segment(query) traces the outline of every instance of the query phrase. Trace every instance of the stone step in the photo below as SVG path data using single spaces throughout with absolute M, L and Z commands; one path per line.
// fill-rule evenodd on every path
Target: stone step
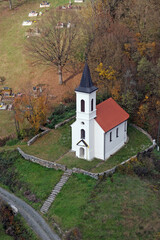
M 61 189 L 54 189 L 54 193 L 55 192 L 59 193 Z
M 55 200 L 56 196 L 61 190 L 63 186 L 68 180 L 72 173 L 72 170 L 66 170 L 60 180 L 56 185 L 49 196 L 44 203 L 40 210 L 42 213 L 46 213 L 54 200 Z

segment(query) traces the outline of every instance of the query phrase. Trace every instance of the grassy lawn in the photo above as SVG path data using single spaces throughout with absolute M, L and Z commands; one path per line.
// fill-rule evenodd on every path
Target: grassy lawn
M 3 163 L 1 163 L 1 179 L 0 177 L 1 186 L 6 185 L 8 186 L 8 189 L 37 209 L 41 209 L 40 208 L 44 202 L 51 192 L 54 187 L 60 179 L 63 173 L 62 171 L 57 171 L 53 169 L 49 169 L 41 166 L 37 164 L 27 161 L 21 158 L 18 153 L 18 152 L 13 151 L 15 152 L 10 152 L 0 153 L 0 158 Z M 36 198 L 36 201 L 32 200 L 29 200 L 25 194 L 26 191 L 30 191 L 29 195 L 33 195 L 34 194 Z M 7 167 L 7 173 L 4 167 L 4 163 Z
M 35 194 L 37 199 L 38 199 L 38 202 L 32 204 L 34 207 L 39 209 L 44 202 L 48 197 L 55 185 L 57 184 L 61 177 L 63 173 L 62 171 L 57 171 L 53 169 L 49 169 L 33 163 L 31 162 L 26 161 L 23 159 L 19 158 L 15 163 L 14 165 L 18 174 L 19 181 L 26 184 L 29 187 L 27 187 L 31 192 Z M 25 187 L 21 189 L 20 197 L 21 197 L 25 188 Z M 17 191 L 17 195 L 19 195 L 19 191 Z M 27 203 L 31 204 L 30 202 Z
M 61 192 L 57 197 L 46 216 L 51 224 L 55 220 L 61 226 L 63 230 L 67 230 L 75 228 L 78 228 L 81 233 L 83 240 L 88 240 L 92 239 L 99 240 L 104 240 L 108 239 L 110 240 L 121 239 L 125 240 L 132 239 L 137 239 L 146 240 L 155 239 L 159 232 L 160 227 L 159 218 L 159 214 L 160 208 L 158 195 L 149 187 L 149 182 L 146 180 L 142 180 L 135 176 L 122 175 L 117 173 L 113 177 L 113 182 L 111 182 L 109 178 L 99 184 L 94 180 L 85 176 L 79 175 L 73 175 L 66 184 Z
M 129 141 L 126 145 L 115 154 L 106 161 L 102 161 L 98 159 L 95 159 L 91 161 L 88 161 L 75 157 L 75 153 L 71 152 L 67 152 L 71 149 L 71 131 L 70 126 L 71 122 L 55 130 L 50 130 L 52 131 L 40 138 L 32 145 L 28 147 L 25 143 L 18 143 L 17 145 L 9 147 L 10 146 L 6 146 L 2 148 L 6 150 L 15 148 L 15 147 L 19 146 L 24 152 L 46 160 L 52 161 L 56 161 L 58 163 L 65 165 L 69 168 L 75 167 L 94 172 L 101 172 L 111 168 L 133 156 L 139 152 L 145 149 L 151 145 L 151 143 L 147 136 L 131 126 L 128 127 L 128 131 Z
M 59 224 L 63 231 L 73 230 L 71 239 L 76 239 L 75 234 L 80 234 L 83 240 L 88 240 L 93 239 L 97 240 L 116 239 L 125 240 L 132 239 L 151 240 L 149 239 L 159 240 L 160 228 L 159 216 L 160 208 L 159 202 L 160 198 L 160 193 L 157 183 L 158 175 L 156 180 L 149 177 L 141 178 L 134 174 L 130 175 L 122 174 L 117 172 L 110 178 L 109 176 L 106 180 L 97 181 L 87 176 L 80 174 L 73 174 L 58 195 L 45 217 L 52 227 L 54 221 Z M 2 152 L 0 155 L 1 160 L 0 162 L 2 171 L 1 174 L 1 180 L 2 184 L 7 175 L 9 182 L 13 183 L 12 185 L 14 193 L 25 200 L 23 192 L 28 189 L 36 196 L 39 201 L 38 203 L 33 203 L 28 200 L 26 201 L 38 210 L 40 205 L 49 194 L 53 188 L 53 187 L 59 180 L 62 172 L 51 169 L 47 169 L 36 164 L 24 160 L 15 152 L 10 153 L 4 153 L 2 162 Z M 159 153 L 154 152 L 155 156 L 159 157 Z M 12 177 L 10 177 L 10 173 L 14 173 Z M 6 169 L 2 170 L 6 165 Z
M 74 152 L 70 152 L 63 157 L 57 161 L 56 162 L 67 166 L 69 168 L 75 168 L 73 167 L 79 168 L 90 171 L 92 168 L 97 167 L 95 166 L 99 163 L 103 163 L 104 162 L 98 159 L 95 159 L 91 161 L 90 162 L 83 159 L 82 159 L 75 157 L 75 153 Z
M 133 156 L 139 152 L 145 149 L 151 145 L 151 143 L 147 136 L 137 130 L 131 126 L 129 126 L 128 129 L 129 142 L 120 150 L 115 154 L 107 160 L 105 162 L 98 159 L 95 159 L 91 161 L 88 161 L 81 159 L 75 157 L 75 153 L 69 153 L 57 161 L 56 162 L 66 165 L 69 169 L 75 167 L 80 168 L 94 172 L 101 172 L 111 168 Z M 95 167 L 98 165 L 99 163 L 99 167 Z
M 28 147 L 27 145 L 21 146 L 21 149 L 25 152 L 32 155 L 39 157 L 46 160 L 53 161 L 57 160 L 57 159 L 65 153 L 70 150 L 71 146 L 71 131 L 70 126 L 71 122 L 55 130 L 51 130 L 47 135 L 45 135 L 39 139 L 32 145 Z
M 0 136 L 7 136 L 11 134 L 16 134 L 15 129 L 13 114 L 13 112 L 11 111 L 6 111 L 1 110 L 0 113 Z

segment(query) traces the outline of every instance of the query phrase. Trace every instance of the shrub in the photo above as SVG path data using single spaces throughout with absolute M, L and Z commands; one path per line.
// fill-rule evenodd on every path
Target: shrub
M 0 220 L 2 223 L 6 233 L 7 234 L 11 236 L 13 236 L 14 239 L 19 240 L 25 239 L 30 240 L 32 239 L 32 237 L 30 233 L 26 230 L 20 220 L 20 218 L 17 214 L 17 216 L 15 216 L 10 206 L 7 205 L 3 203 L 1 203 L 0 212 Z
M 32 137 L 36 134 L 35 129 L 31 128 L 26 128 L 28 129 L 22 129 L 20 132 L 20 138 L 18 139 L 24 139 L 26 137 Z
M 14 136 L 10 135 L 5 137 L 0 137 L 0 147 L 4 146 L 8 140 L 12 139 L 12 137 Z
M 110 97 L 108 93 L 106 91 L 104 92 L 98 92 L 96 98 L 96 103 L 98 104 L 102 102 L 108 98 Z
M 61 104 L 57 107 L 54 110 L 54 111 L 50 117 L 48 118 L 50 121 L 47 125 L 47 127 L 52 128 L 54 128 L 56 124 L 57 124 L 64 121 L 65 120 L 75 115 L 75 103 L 70 103 L 72 104 L 66 105 L 68 106 Z
M 160 165 L 159 162 L 152 159 L 151 154 L 152 153 L 148 152 L 138 153 L 138 157 L 131 158 L 131 160 L 123 165 L 118 166 L 116 170 L 121 173 L 124 174 L 135 174 L 139 176 L 139 177 L 152 176 L 156 174 L 157 174 L 157 170 L 156 165 L 156 163 L 159 169 Z
M 16 188 L 20 189 L 22 187 L 22 183 L 18 180 L 18 174 L 15 168 L 14 169 L 14 164 L 16 160 L 19 156 L 19 155 L 18 151 L 4 151 L 0 153 L 0 164 L 1 176 L 0 174 L 1 183 L 8 186 L 10 190 L 14 192 Z
M 77 227 L 76 227 L 72 229 L 66 234 L 65 239 L 66 240 L 81 240 L 82 238 L 80 231 Z
M 133 175 L 134 173 L 133 167 L 132 163 L 128 162 L 126 164 L 120 165 L 116 168 L 116 171 L 122 173 L 120 174 L 124 174 Z
M 7 146 L 11 146 L 16 145 L 19 141 L 19 139 L 11 139 L 7 141 L 6 144 Z

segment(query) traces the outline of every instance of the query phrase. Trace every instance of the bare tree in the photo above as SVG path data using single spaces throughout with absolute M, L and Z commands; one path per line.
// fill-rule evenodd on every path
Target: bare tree
M 65 15 L 60 12 L 51 11 L 49 15 L 45 19 L 45 20 L 40 23 L 39 28 L 41 33 L 40 37 L 31 37 L 27 43 L 27 49 L 34 58 L 34 62 L 37 63 L 45 64 L 57 67 L 59 78 L 59 84 L 63 84 L 62 72 L 63 68 L 69 60 L 69 59 L 73 52 L 75 48 L 77 37 L 77 27 L 76 23 L 78 18 L 73 13 Z
M 11 11 L 12 8 L 12 0 L 9 0 L 9 7 Z

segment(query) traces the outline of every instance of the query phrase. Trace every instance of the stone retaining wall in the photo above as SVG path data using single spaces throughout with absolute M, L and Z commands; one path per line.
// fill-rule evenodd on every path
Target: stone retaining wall
M 131 160 L 133 158 L 138 156 L 136 155 L 135 155 L 130 158 L 122 162 L 116 166 L 110 169 L 103 172 L 98 173 L 94 173 L 86 171 L 82 169 L 76 168 L 72 168 L 72 172 L 75 173 L 79 173 L 90 176 L 91 177 L 95 179 L 97 179 L 100 177 L 98 176 L 103 176 L 103 175 L 107 176 L 114 173 L 117 170 L 115 169 L 121 165 L 123 165 Z M 153 148 L 157 145 L 154 143 L 153 145 L 141 152 L 142 153 L 144 153 L 150 150 L 155 149 Z
M 46 134 L 52 130 L 50 129 L 45 128 L 45 131 L 44 128 L 40 128 L 43 130 L 44 130 L 44 131 L 36 135 L 31 139 L 27 142 L 28 147 L 29 146 L 35 142 L 38 138 Z
M 25 153 L 19 148 L 17 148 L 17 149 L 23 158 L 30 161 L 34 162 L 41 165 L 42 166 L 49 168 L 53 168 L 57 170 L 60 170 L 64 171 L 68 168 L 64 165 L 52 162 L 35 157 L 31 155 L 29 155 Z M 114 173 L 115 172 L 117 167 L 121 165 L 123 165 L 128 162 L 133 158 L 137 156 L 138 155 L 135 155 L 130 158 L 126 160 L 114 167 L 110 169 L 103 172 L 98 173 L 94 173 L 77 168 L 73 168 L 70 170 L 74 173 L 80 173 L 91 177 L 98 180 L 99 176 L 103 176 L 103 175 L 107 176 Z M 157 145 L 155 144 L 153 144 L 153 145 L 141 152 L 142 153 L 144 153 L 150 150 L 155 149 L 153 148 Z
M 95 179 L 98 179 L 98 174 L 96 173 L 89 172 L 82 169 L 76 168 L 72 168 L 72 172 L 75 173 L 80 173 L 91 177 Z
M 72 116 L 71 118 L 67 119 L 60 123 L 55 125 L 55 129 L 60 128 L 58 127 L 62 126 L 76 117 L 77 116 Z
M 42 166 L 49 168 L 53 168 L 57 170 L 60 170 L 65 171 L 67 169 L 65 165 L 63 165 L 56 163 L 41 159 L 31 155 L 29 155 L 25 153 L 18 147 L 17 149 L 22 157 L 25 159 L 30 161 L 41 165 Z
M 59 170 L 66 171 L 67 167 L 64 165 L 48 161 L 35 157 L 31 155 L 29 155 L 25 153 L 19 148 L 17 148 L 22 157 L 33 162 L 35 162 L 39 164 L 48 168 L 53 168 L 57 170 Z M 73 168 L 70 170 L 74 173 L 80 173 L 91 177 L 98 180 L 99 176 L 103 176 L 103 175 L 107 176 L 114 173 L 115 172 L 117 167 L 121 165 L 123 165 L 131 160 L 132 158 L 137 157 L 138 153 L 137 154 L 126 160 L 122 162 L 116 166 L 110 169 L 103 172 L 98 173 L 94 173 L 77 168 Z M 152 139 L 152 138 L 147 132 L 133 124 L 130 124 L 134 127 L 140 131 L 148 137 L 153 143 L 152 145 L 143 151 L 139 152 L 142 153 L 144 153 L 151 150 L 155 148 L 156 145 L 155 140 Z

